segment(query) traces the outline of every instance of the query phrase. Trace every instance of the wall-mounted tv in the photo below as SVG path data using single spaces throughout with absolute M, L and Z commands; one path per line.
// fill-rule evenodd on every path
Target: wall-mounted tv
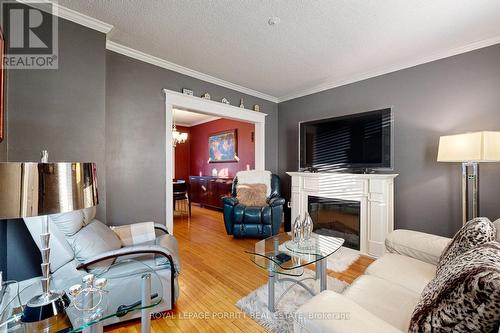
M 392 169 L 392 128 L 393 124 L 391 108 L 337 117 L 304 122 L 299 123 L 299 161 L 301 170 L 312 169 L 319 171 L 332 171 L 340 169 L 354 170 L 373 169 Z

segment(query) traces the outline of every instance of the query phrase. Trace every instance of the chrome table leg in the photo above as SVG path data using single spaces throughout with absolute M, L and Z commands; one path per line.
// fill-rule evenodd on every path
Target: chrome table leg
M 151 274 L 147 273 L 142 276 L 142 304 L 141 304 L 143 308 L 141 312 L 141 333 L 150 333 L 151 329 L 151 316 L 150 314 L 151 310 L 149 307 L 151 304 Z
M 320 280 L 320 292 L 326 290 L 327 288 L 327 264 L 326 259 L 322 259 L 317 262 L 317 267 L 319 268 Z
M 274 312 L 275 310 L 275 278 L 276 280 L 275 273 L 271 267 L 271 263 L 269 268 L 268 293 L 268 308 L 270 312 Z

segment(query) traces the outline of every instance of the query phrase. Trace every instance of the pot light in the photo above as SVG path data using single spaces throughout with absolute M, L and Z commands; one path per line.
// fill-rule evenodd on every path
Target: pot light
M 281 19 L 279 17 L 275 16 L 269 18 L 268 23 L 270 26 L 274 26 L 280 23 Z

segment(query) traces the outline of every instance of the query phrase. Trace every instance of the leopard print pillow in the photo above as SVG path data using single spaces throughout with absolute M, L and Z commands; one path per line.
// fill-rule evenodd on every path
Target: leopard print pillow
M 426 286 L 414 311 L 410 323 L 409 332 L 414 333 L 419 332 L 497 332 L 500 321 L 500 243 L 495 241 L 480 245 L 458 256 L 443 267 L 436 277 Z
M 496 240 L 496 229 L 492 222 L 488 218 L 480 217 L 469 221 L 456 233 L 452 240 L 445 249 L 441 255 L 437 267 L 437 273 L 452 260 L 461 254 L 479 245 Z

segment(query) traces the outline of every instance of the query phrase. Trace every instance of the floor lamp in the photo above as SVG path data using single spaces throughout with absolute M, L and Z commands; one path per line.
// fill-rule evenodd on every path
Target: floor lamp
M 40 327 L 44 327 L 43 332 L 52 332 L 51 326 L 55 325 L 60 315 L 65 315 L 65 309 L 69 303 L 69 299 L 64 292 L 50 290 L 50 246 L 49 215 L 79 210 L 97 205 L 98 201 L 96 173 L 96 167 L 94 163 L 74 163 L 70 162 L 58 163 L 9 163 L 0 163 L 0 219 L 12 219 L 39 216 L 44 216 L 42 220 L 41 246 L 42 264 L 41 263 L 42 276 L 41 280 L 42 294 L 34 296 L 24 307 L 21 321 L 25 323 L 37 323 L 38 327 L 35 331 L 42 331 Z
M 486 131 L 444 136 L 440 137 L 437 162 L 462 162 L 462 208 L 463 224 L 472 219 L 479 216 L 479 163 L 490 162 L 500 162 L 500 132 Z

